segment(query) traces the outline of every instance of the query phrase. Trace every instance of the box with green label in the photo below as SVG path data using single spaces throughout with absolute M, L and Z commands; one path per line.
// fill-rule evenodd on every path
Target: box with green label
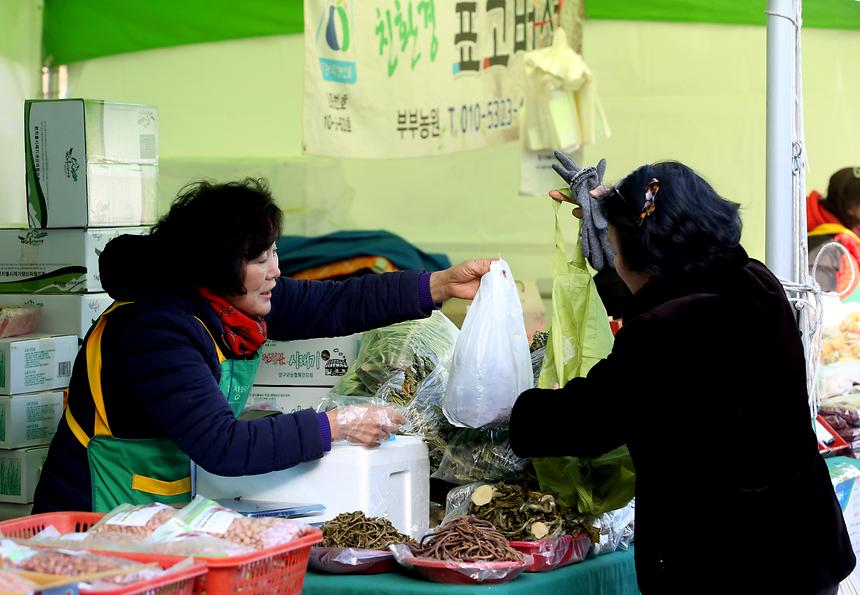
M 149 227 L 134 227 L 91 229 L 0 229 L 0 293 L 43 293 L 52 294 L 102 292 L 98 263 L 99 257 L 108 241 L 122 234 L 133 234 L 140 235 L 148 233 Z
M 68 386 L 74 361 L 78 350 L 78 339 L 76 335 L 24 335 L 24 336 L 0 338 L 0 395 L 10 395 L 59 389 Z
M 24 504 L 33 502 L 35 489 L 38 482 L 41 470 L 48 453 L 48 446 L 41 446 L 14 450 L 0 450 L 0 502 Z
M 254 386 L 249 395 L 246 405 L 246 409 L 278 411 L 284 413 L 294 413 L 303 409 L 316 409 L 330 393 L 330 387 L 298 386 Z
M 13 395 L 0 395 L 0 449 L 10 449 L 49 444 L 56 430 L 63 412 L 63 390 Z
M 24 107 L 27 198 L 29 224 L 36 228 L 95 227 L 128 226 L 154 223 L 156 217 L 158 142 L 158 118 L 155 106 L 79 99 L 27 100 Z
M 34 305 L 39 307 L 39 311 L 36 326 L 33 332 L 41 334 L 75 334 L 82 340 L 96 319 L 112 304 L 113 300 L 106 292 L 81 294 L 0 294 L 0 308 L 8 306 Z
M 347 336 L 289 341 L 266 341 L 261 350 L 261 357 L 254 384 L 269 386 L 316 386 L 331 387 L 344 375 L 357 356 L 361 334 Z

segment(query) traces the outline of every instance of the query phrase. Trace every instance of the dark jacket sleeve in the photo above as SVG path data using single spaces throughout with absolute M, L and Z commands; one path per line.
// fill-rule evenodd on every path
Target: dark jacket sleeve
M 111 355 L 133 394 L 128 397 L 141 404 L 143 417 L 147 417 L 199 465 L 208 471 L 222 475 L 242 475 L 263 473 L 286 468 L 322 456 L 323 448 L 317 416 L 312 410 L 307 410 L 249 421 L 240 421 L 235 418 L 218 386 L 212 362 L 217 362 L 212 341 L 201 323 L 189 315 L 157 311 L 140 317 L 127 327 L 122 341 L 117 344 L 121 352 Z
M 344 281 L 311 281 L 280 277 L 272 295 L 272 310 L 268 319 L 268 334 L 271 339 L 278 340 L 341 336 L 389 325 L 406 320 L 427 317 L 432 313 L 432 308 L 422 307 L 419 298 L 419 271 L 405 271 L 352 278 Z
M 643 373 L 647 356 L 636 344 L 647 331 L 648 323 L 643 316 L 619 331 L 610 355 L 593 366 L 585 377 L 575 378 L 559 389 L 530 389 L 519 396 L 513 408 L 509 426 L 509 439 L 513 450 L 520 457 L 566 456 L 597 457 L 627 442 L 628 432 L 621 421 L 630 415 L 618 415 L 617 412 L 633 406 L 636 398 L 636 376 Z

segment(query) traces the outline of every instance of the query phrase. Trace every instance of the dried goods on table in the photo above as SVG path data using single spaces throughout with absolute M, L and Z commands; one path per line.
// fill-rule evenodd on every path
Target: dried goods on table
M 577 535 L 584 531 L 588 532 L 594 541 L 597 536 L 590 518 L 580 515 L 575 510 L 561 506 L 552 495 L 532 490 L 525 486 L 499 483 L 494 486 L 487 485 L 479 486 L 472 492 L 468 509 L 469 513 L 492 523 L 504 536 L 513 541 L 528 541 L 563 535 Z
M 471 515 L 454 518 L 433 533 L 424 536 L 419 545 L 409 546 L 415 557 L 431 558 L 440 560 L 460 562 L 491 561 L 523 561 L 523 555 L 512 548 L 505 537 L 489 522 Z
M 367 517 L 361 510 L 338 515 L 322 525 L 323 537 L 323 547 L 334 548 L 351 548 L 385 550 L 389 545 L 401 543 L 415 544 L 415 540 L 409 536 L 398 532 L 388 519 L 377 517 Z

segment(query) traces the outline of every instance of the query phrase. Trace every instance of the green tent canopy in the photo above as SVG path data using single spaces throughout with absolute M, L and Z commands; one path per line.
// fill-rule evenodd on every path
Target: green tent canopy
M 46 65 L 58 65 L 122 53 L 197 43 L 263 36 L 299 33 L 303 31 L 303 0 L 164 0 L 128 1 L 105 0 L 44 0 L 43 48 Z M 630 20 L 752 25 L 765 25 L 766 0 L 651 0 L 644 2 L 625 0 L 584 0 L 586 18 Z M 804 27 L 860 30 L 860 2 L 853 0 L 810 0 L 804 3 Z M 439 6 L 449 0 L 436 0 Z

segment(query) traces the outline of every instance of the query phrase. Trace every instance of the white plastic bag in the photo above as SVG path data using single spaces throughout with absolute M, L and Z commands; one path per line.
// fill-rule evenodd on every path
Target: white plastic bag
M 520 393 L 532 387 L 533 375 L 521 304 L 513 276 L 507 263 L 501 259 L 492 263 L 490 272 L 483 276 L 476 296 L 468 311 L 455 346 L 443 408 L 446 418 L 455 426 L 477 428 L 505 424 L 509 418 L 513 404 Z

